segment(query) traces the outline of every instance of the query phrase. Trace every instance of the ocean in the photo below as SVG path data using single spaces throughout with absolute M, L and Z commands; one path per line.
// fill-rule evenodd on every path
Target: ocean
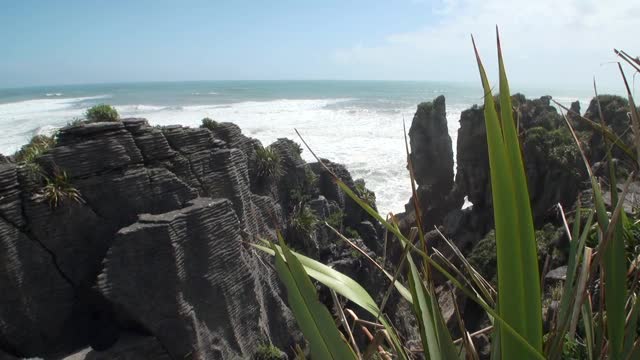
M 145 117 L 153 125 L 181 124 L 188 126 L 199 126 L 202 118 L 208 117 L 221 122 L 234 122 L 240 126 L 244 134 L 259 139 L 265 147 L 280 137 L 285 137 L 300 142 L 294 130 L 298 130 L 318 156 L 345 164 L 355 178 L 364 178 L 369 188 L 375 191 L 379 208 L 384 213 L 402 211 L 410 196 L 410 185 L 407 171 L 403 132 L 403 118 L 408 130 L 418 103 L 431 100 L 442 93 L 446 98 L 448 126 L 455 153 L 460 113 L 474 104 L 482 104 L 482 91 L 479 84 L 391 81 L 200 81 L 196 82 L 167 82 L 56 86 L 0 89 L 0 154 L 13 154 L 35 134 L 52 132 L 75 118 L 82 117 L 87 108 L 100 103 L 113 104 L 122 117 Z M 589 92 L 564 91 L 557 93 L 548 93 L 539 89 L 515 89 L 530 98 L 548 94 L 567 106 L 573 100 L 580 100 L 584 110 L 589 99 Z M 302 155 L 308 162 L 314 159 L 306 149 Z

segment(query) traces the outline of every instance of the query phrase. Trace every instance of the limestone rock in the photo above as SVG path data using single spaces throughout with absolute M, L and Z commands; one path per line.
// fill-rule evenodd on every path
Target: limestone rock
M 104 351 L 97 351 L 90 348 L 86 348 L 61 360 L 157 360 L 170 360 L 172 359 L 155 337 L 143 336 L 132 334 L 121 339 L 109 349 Z
M 0 263 L 4 267 L 0 273 L 0 301 L 3 305 L 0 309 L 0 347 L 15 355 L 28 357 L 55 354 L 70 349 L 81 336 L 74 327 L 74 291 L 71 284 L 59 273 L 51 255 L 42 245 L 31 239 L 19 229 L 0 218 Z
M 55 256 L 56 264 L 60 272 L 64 274 L 74 286 L 91 286 L 95 278 L 102 268 L 102 260 L 111 242 L 111 232 L 116 232 L 113 226 L 99 217 L 91 208 L 84 204 L 70 201 L 53 209 L 48 202 L 40 197 L 34 197 L 25 200 L 25 214 L 29 220 L 31 235 Z
M 429 228 L 440 223 L 445 214 L 452 209 L 462 205 L 461 198 L 455 199 L 450 196 L 454 184 L 453 161 L 453 152 L 451 139 L 449 135 L 446 115 L 445 98 L 441 95 L 432 101 L 419 104 L 411 125 L 409 132 L 411 150 L 410 157 L 413 168 L 415 180 L 418 185 L 416 192 L 418 196 L 423 226 Z M 414 201 L 411 199 L 405 207 L 409 213 L 415 211 Z
M 604 121 L 610 128 L 620 139 L 625 144 L 633 144 L 633 132 L 629 131 L 630 125 L 630 120 L 627 114 L 630 110 L 628 100 L 619 96 L 609 95 L 601 95 L 596 99 L 592 99 L 584 115 L 584 117 L 600 124 L 600 110 L 601 108 Z M 587 151 L 589 159 L 594 163 L 605 160 L 608 147 L 605 146 L 600 132 L 594 131 L 587 125 L 583 125 L 584 129 L 588 131 L 589 138 Z M 614 146 L 612 150 L 613 157 L 619 159 L 627 159 L 622 150 Z
M 491 197 L 489 171 L 489 162 L 487 152 L 486 128 L 485 130 L 483 109 L 476 106 L 463 111 L 460 118 L 460 127 L 458 131 L 458 139 L 456 155 L 457 157 L 457 170 L 455 182 L 456 191 L 465 196 L 467 196 L 469 201 L 478 207 L 484 208 L 490 205 L 492 201 Z
M 61 129 L 58 136 L 58 144 L 38 159 L 42 167 L 50 173 L 57 169 L 64 170 L 71 177 L 85 177 L 143 162 L 143 158 L 131 135 L 120 122 L 116 123 L 97 123 L 80 125 Z
M 268 303 L 276 301 L 275 294 L 260 286 L 259 275 L 255 270 L 261 266 L 252 255 L 243 248 L 239 222 L 230 201 L 199 198 L 183 209 L 159 215 L 142 215 L 139 221 L 119 231 L 105 259 L 105 268 L 98 281 L 98 287 L 105 297 L 129 313 L 162 342 L 173 357 L 179 358 L 196 353 L 198 358 L 217 359 L 248 356 L 257 345 L 268 337 L 271 330 L 281 324 L 281 331 L 286 331 L 289 326 L 283 313 L 273 313 Z
M 184 154 L 191 154 L 200 151 L 210 149 L 214 144 L 212 135 L 207 129 L 197 128 L 188 128 L 180 126 L 172 126 L 163 128 L 163 132 L 168 142 L 172 148 Z
M 22 214 L 21 200 L 17 172 L 17 168 L 14 164 L 6 163 L 4 164 L 0 164 L 0 218 L 4 219 L 14 225 L 20 227 L 24 225 L 25 221 Z

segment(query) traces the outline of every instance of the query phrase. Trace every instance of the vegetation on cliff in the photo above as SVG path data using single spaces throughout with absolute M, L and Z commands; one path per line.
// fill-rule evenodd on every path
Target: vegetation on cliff
M 21 163 L 27 170 L 32 180 L 39 181 L 43 174 L 40 166 L 36 161 L 42 154 L 55 145 L 55 136 L 36 135 L 14 155 L 16 162 Z
M 200 128 L 205 128 L 213 131 L 214 129 L 218 127 L 218 123 L 212 119 L 208 117 L 206 117 L 202 119 Z
M 112 122 L 117 121 L 120 119 L 119 115 L 117 111 L 113 106 L 105 104 L 100 104 L 92 107 L 87 110 L 85 114 L 86 119 L 88 123 L 101 122 Z
M 260 147 L 256 149 L 257 172 L 258 176 L 262 178 L 269 178 L 277 176 L 280 174 L 280 159 L 277 153 L 272 148 L 268 147 Z
M 474 302 L 490 316 L 492 326 L 481 332 L 491 331 L 491 358 L 549 359 L 589 358 L 629 359 L 640 356 L 638 325 L 640 304 L 637 300 L 637 280 L 640 273 L 635 256 L 628 254 L 637 222 L 635 212 L 627 214 L 624 205 L 639 159 L 624 146 L 636 147 L 640 155 L 640 142 L 614 140 L 607 132 L 607 122 L 596 97 L 599 118 L 593 127 L 603 133 L 605 173 L 611 189 L 606 200 L 600 179 L 596 179 L 570 119 L 566 119 L 567 128 L 559 128 L 545 116 L 525 134 L 524 146 L 532 146 L 541 152 L 550 152 L 555 166 L 571 172 L 578 161 L 584 161 L 591 190 L 590 206 L 583 209 L 579 200 L 570 217 L 560 208 L 568 244 L 566 272 L 561 283 L 553 288 L 550 300 L 556 307 L 543 310 L 541 283 L 541 256 L 558 237 L 556 228 L 545 228 L 535 233 L 526 174 L 521 151 L 521 142 L 512 110 L 512 102 L 498 39 L 500 94 L 495 104 L 493 96 L 485 96 L 484 113 L 489 158 L 495 230 L 477 245 L 471 258 L 467 259 L 453 245 L 458 261 L 454 263 L 441 256 L 444 265 L 428 254 L 415 188 L 413 192 L 417 225 L 411 236 L 404 236 L 394 218 L 383 219 L 359 191 L 351 188 L 334 175 L 334 180 L 344 193 L 384 226 L 401 243 L 405 250 L 395 273 L 386 271 L 384 264 L 375 264 L 391 282 L 390 287 L 409 302 L 419 330 L 420 347 L 416 348 L 403 343 L 400 335 L 383 312 L 385 301 L 379 307 L 361 286 L 343 274 L 302 255 L 291 252 L 280 237 L 279 245 L 255 246 L 276 255 L 277 272 L 286 286 L 293 311 L 314 357 L 368 359 L 373 357 L 410 359 L 416 351 L 431 359 L 478 358 L 478 350 L 461 317 L 457 315 L 461 337 L 454 342 L 443 315 L 435 289 L 433 272 L 443 275 L 461 295 Z M 318 303 L 307 274 L 374 316 L 375 320 L 365 331 L 369 341 L 363 348 L 354 336 L 355 328 L 348 324 L 339 301 L 334 298 L 339 326 L 327 321 L 323 304 Z M 630 166 L 631 174 L 623 184 L 618 182 L 612 147 L 622 151 L 633 160 Z M 624 130 L 640 129 L 640 119 L 629 90 L 629 117 Z M 491 94 L 491 88 L 476 50 L 479 69 L 485 94 Z M 497 290 L 482 275 L 493 278 L 489 263 L 494 255 L 496 259 Z M 626 59 L 636 70 L 640 70 L 640 60 Z M 579 173 L 569 173 L 569 178 L 579 181 Z M 598 242 L 586 244 L 594 234 Z
M 45 184 L 41 191 L 42 195 L 52 208 L 56 208 L 64 202 L 67 201 L 81 202 L 83 201 L 80 193 L 70 182 L 68 175 L 65 171 L 57 170 L 51 177 L 45 177 Z

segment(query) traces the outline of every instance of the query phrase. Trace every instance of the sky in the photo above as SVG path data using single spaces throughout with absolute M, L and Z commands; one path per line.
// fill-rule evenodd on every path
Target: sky
M 0 88 L 25 86 L 138 81 L 326 79 L 343 80 L 418 80 L 475 82 L 479 79 L 469 35 L 474 34 L 486 67 L 496 69 L 495 26 L 499 25 L 507 69 L 512 83 L 539 86 L 590 87 L 594 77 L 604 87 L 618 88 L 621 84 L 612 48 L 622 48 L 634 55 L 640 54 L 637 31 L 640 27 L 640 1 L 622 0 L 373 0 L 273 1 L 135 0 L 0 0 Z

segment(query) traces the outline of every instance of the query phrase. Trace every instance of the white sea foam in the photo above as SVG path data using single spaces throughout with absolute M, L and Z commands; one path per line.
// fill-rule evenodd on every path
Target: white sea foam
M 364 178 L 370 188 L 376 192 L 380 211 L 400 212 L 410 196 L 410 186 L 406 165 L 402 120 L 403 115 L 409 125 L 416 107 L 411 107 L 389 111 L 377 111 L 365 108 L 351 107 L 342 108 L 333 106 L 351 99 L 294 100 L 283 99 L 263 102 L 251 101 L 232 104 L 187 106 L 177 109 L 166 108 L 146 111 L 139 108 L 133 112 L 131 107 L 117 107 L 123 116 L 135 116 L 147 118 L 153 125 L 168 125 L 178 123 L 189 126 L 199 126 L 202 118 L 209 117 L 219 121 L 227 121 L 237 123 L 246 135 L 257 138 L 266 146 L 281 137 L 285 137 L 299 141 L 294 129 L 298 129 L 319 156 L 345 164 L 355 178 Z M 459 115 L 464 106 L 455 106 L 448 109 L 449 129 L 455 152 Z M 308 161 L 315 161 L 308 151 L 303 151 L 303 157 Z
M 402 120 L 404 116 L 409 127 L 416 107 L 379 110 L 349 105 L 348 98 L 331 99 L 302 100 L 284 99 L 269 101 L 250 101 L 227 104 L 183 106 L 160 106 L 143 104 L 116 106 L 122 117 L 146 117 L 152 125 L 165 125 L 180 124 L 188 126 L 199 126 L 202 118 L 209 117 L 219 121 L 225 121 L 237 123 L 246 135 L 259 139 L 265 146 L 280 138 L 285 137 L 299 141 L 293 129 L 298 129 L 319 156 L 345 164 L 355 178 L 365 178 L 368 187 L 376 192 L 379 207 L 382 212 L 400 212 L 410 196 L 410 186 L 406 165 Z M 38 133 L 49 133 L 75 117 L 81 116 L 87 108 L 81 102 L 94 98 L 56 98 L 25 101 L 0 105 L 0 116 L 3 128 L 9 131 L 0 139 L 0 152 L 7 154 L 14 152 L 32 136 Z M 448 106 L 449 131 L 455 148 L 460 111 L 468 105 Z M 302 156 L 308 161 L 315 161 L 306 149 Z
M 199 96 L 200 95 L 204 95 L 206 94 L 203 94 L 199 92 L 192 92 L 191 95 Z M 216 92 L 207 92 L 206 95 L 214 95 L 218 95 L 220 93 Z
M 94 97 L 60 98 L 52 98 L 29 100 L 10 103 L 0 104 L 0 129 L 3 133 L 0 137 L 0 153 L 6 154 L 10 154 L 18 150 L 20 146 L 28 142 L 31 137 L 37 134 L 40 129 L 46 129 L 50 127 L 56 128 L 61 126 L 76 117 L 82 116 L 86 108 L 80 105 L 84 101 L 102 98 L 107 96 L 96 96 Z

